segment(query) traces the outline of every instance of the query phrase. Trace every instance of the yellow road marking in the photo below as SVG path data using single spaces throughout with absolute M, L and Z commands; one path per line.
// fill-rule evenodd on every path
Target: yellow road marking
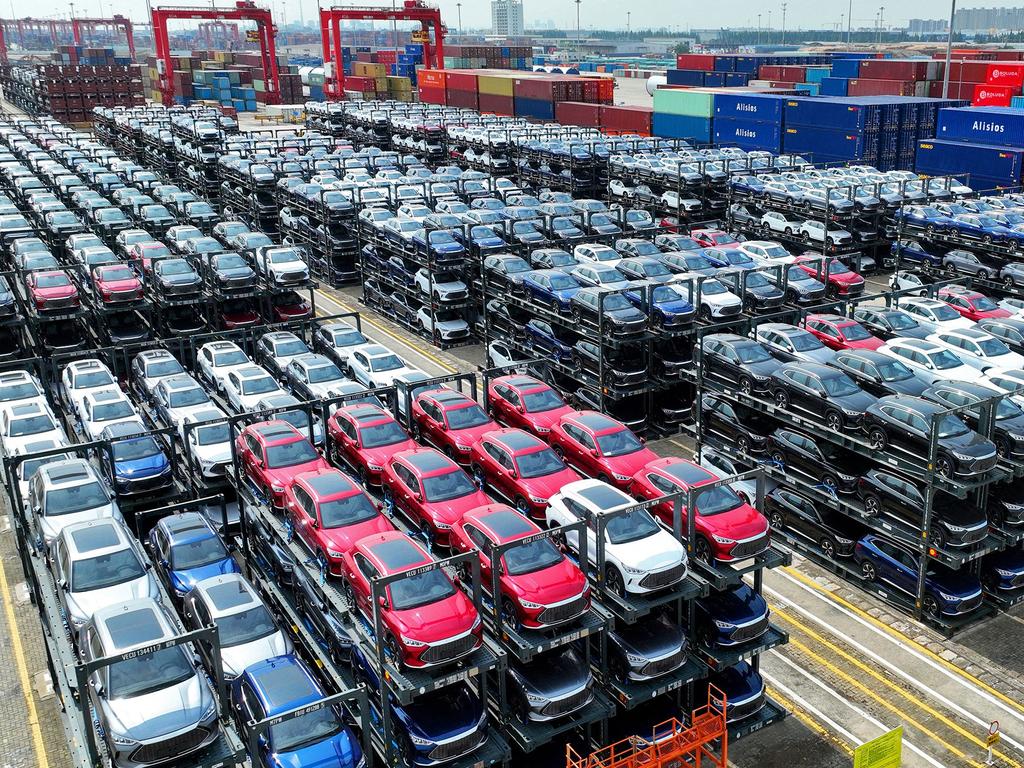
M 783 609 L 775 608 L 773 614 L 798 628 L 807 635 L 866 675 L 899 695 L 966 739 L 974 743 L 980 748 L 985 748 L 985 741 L 953 721 L 914 695 L 892 682 L 887 678 L 801 622 Z M 1009 765 L 1021 768 L 1021 764 L 1012 758 L 997 751 L 993 752 Z M 957 751 L 953 746 L 933 735 L 934 739 L 951 751 Z M 790 643 L 805 650 L 807 646 L 791 638 Z M 830 669 L 838 674 L 842 671 L 830 664 Z M 957 752 L 960 757 L 967 759 L 965 754 Z M 881 698 L 875 696 L 877 701 L 882 702 Z
M 394 340 L 413 350 L 420 355 L 434 363 L 449 373 L 457 373 L 457 369 L 430 352 L 417 346 L 413 346 L 409 341 L 398 336 L 388 329 L 382 326 L 373 320 L 360 313 L 360 320 Z M 318 289 L 315 292 L 328 301 L 333 303 L 344 311 L 353 312 L 357 311 L 338 299 Z
M 11 601 L 9 585 L 4 566 L 0 562 L 0 590 L 10 634 L 10 639 L 21 690 L 28 712 L 28 722 L 31 732 L 34 750 L 39 768 L 48 768 L 49 764 L 30 681 L 19 628 Z
M 786 573 L 875 626 L 885 631 L 889 635 L 913 646 L 920 652 L 998 699 L 1012 708 L 1024 714 L 1024 705 L 982 681 L 973 675 L 945 659 L 914 639 L 882 622 L 838 595 L 834 594 L 794 568 L 790 566 L 783 569 Z
M 853 756 L 853 748 L 844 740 L 840 738 L 829 729 L 816 720 L 812 715 L 801 708 L 772 686 L 766 686 L 767 694 L 779 703 L 801 722 L 823 740 L 832 744 L 849 756 Z

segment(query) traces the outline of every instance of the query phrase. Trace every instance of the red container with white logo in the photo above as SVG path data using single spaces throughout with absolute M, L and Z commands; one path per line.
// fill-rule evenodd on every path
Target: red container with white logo
M 972 99 L 972 106 L 1010 106 L 1012 97 L 1020 92 L 1020 88 L 983 84 L 978 84 L 975 87 Z
M 989 65 L 987 69 L 986 78 L 986 84 L 1014 87 L 1019 90 L 1024 82 L 1024 63 L 1004 62 L 997 62 Z

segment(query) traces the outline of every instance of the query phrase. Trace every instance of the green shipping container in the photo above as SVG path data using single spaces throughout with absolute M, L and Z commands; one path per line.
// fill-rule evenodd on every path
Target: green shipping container
M 253 78 L 253 87 L 257 92 L 261 92 L 265 91 L 265 84 L 263 80 Z
M 714 93 L 692 89 L 666 89 L 660 88 L 655 91 L 653 99 L 653 106 L 656 113 L 707 118 L 713 117 L 714 111 Z

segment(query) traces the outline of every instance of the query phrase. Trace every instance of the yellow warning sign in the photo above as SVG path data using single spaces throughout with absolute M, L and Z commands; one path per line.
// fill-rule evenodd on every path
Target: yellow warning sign
M 857 747 L 854 751 L 853 768 L 899 768 L 902 763 L 902 749 L 903 727 L 901 726 Z

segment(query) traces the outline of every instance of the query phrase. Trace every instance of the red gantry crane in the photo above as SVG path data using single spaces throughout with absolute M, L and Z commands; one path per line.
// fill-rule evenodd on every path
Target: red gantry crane
M 345 77 L 341 49 L 341 20 L 380 21 L 418 21 L 422 28 L 414 34 L 413 40 L 424 44 L 424 63 L 429 65 L 431 60 L 430 28 L 434 31 L 435 68 L 443 69 L 443 41 L 446 29 L 442 22 L 440 11 L 437 7 L 429 6 L 421 0 L 404 0 L 402 8 L 356 7 L 358 6 L 320 8 L 320 22 L 325 75 L 324 93 L 329 99 L 338 100 L 343 99 Z
M 132 22 L 128 18 L 116 13 L 112 18 L 73 18 L 72 23 L 73 36 L 76 45 L 82 44 L 82 33 L 88 34 L 96 31 L 109 30 L 113 34 L 119 29 L 123 30 L 130 57 L 134 63 L 136 56 Z
M 256 23 L 263 69 L 266 83 L 266 104 L 280 104 L 279 75 L 275 41 L 276 31 L 270 9 L 258 8 L 252 0 L 237 0 L 233 8 L 171 7 L 156 7 L 152 9 L 153 32 L 159 78 L 159 88 L 164 106 L 173 104 L 174 94 L 173 64 L 168 37 L 168 21 L 178 19 L 209 21 L 252 21 Z
M 132 21 L 121 15 L 116 15 L 110 18 L 40 19 L 27 18 L 19 19 L 0 19 L 0 62 L 8 62 L 7 39 L 16 33 L 19 45 L 25 46 L 25 35 L 49 35 L 50 46 L 55 49 L 64 41 L 78 45 L 82 44 L 83 32 L 87 35 L 94 31 L 107 29 L 112 32 L 122 28 L 131 59 L 135 61 L 135 48 Z

